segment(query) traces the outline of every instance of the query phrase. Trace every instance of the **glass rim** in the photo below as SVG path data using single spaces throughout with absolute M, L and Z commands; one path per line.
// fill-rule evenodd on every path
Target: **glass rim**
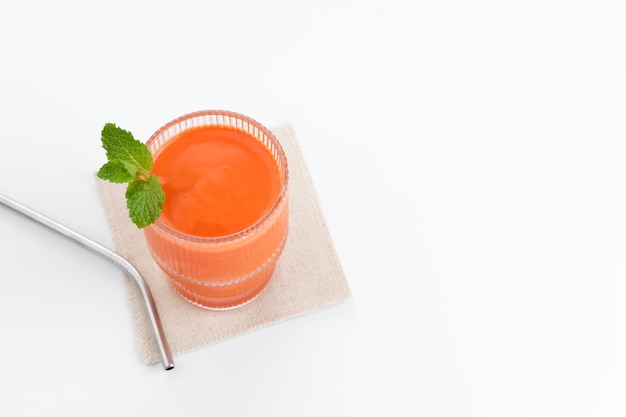
M 288 163 L 284 149 L 274 134 L 265 126 L 251 117 L 236 112 L 225 110 L 201 110 L 182 115 L 166 123 L 154 132 L 146 142 L 148 147 L 170 128 L 187 120 L 205 116 L 228 117 L 245 122 L 261 131 L 273 145 L 278 158 L 277 163 L 282 165 L 281 176 L 281 186 L 278 194 L 274 202 L 268 210 L 255 222 L 241 231 L 221 236 L 199 236 L 186 233 L 166 224 L 158 218 L 155 222 L 147 227 L 157 227 L 178 238 L 187 241 L 200 244 L 208 244 L 231 243 L 248 236 L 265 224 L 272 215 L 277 212 L 287 197 L 289 174 Z M 182 128 L 179 133 L 194 127 L 205 126 L 227 126 L 241 131 L 250 135 L 257 140 L 261 141 L 251 133 L 241 128 L 221 123 L 212 123 Z

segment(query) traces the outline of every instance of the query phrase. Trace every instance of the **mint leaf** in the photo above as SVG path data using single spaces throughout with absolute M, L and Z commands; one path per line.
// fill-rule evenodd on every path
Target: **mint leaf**
M 150 175 L 147 180 L 139 179 L 134 179 L 129 184 L 126 193 L 127 207 L 128 207 L 131 219 L 139 228 L 145 227 L 154 222 L 160 216 L 165 199 L 165 195 L 161 187 L 160 181 L 156 175 Z
M 132 169 L 129 170 L 125 164 L 119 161 L 110 161 L 103 165 L 100 169 L 98 173 L 98 177 L 105 180 L 116 183 L 126 183 L 131 181 L 135 178 L 136 174 L 136 167 L 133 171 Z
M 116 183 L 128 183 L 126 194 L 127 205 L 131 220 L 140 228 L 146 227 L 156 221 L 161 214 L 165 196 L 158 177 L 149 172 L 153 166 L 152 156 L 146 145 L 135 139 L 131 133 L 118 127 L 114 124 L 108 122 L 102 130 L 101 139 L 103 147 L 106 151 L 108 162 L 101 167 L 97 174 L 99 178 Z
M 143 143 L 135 139 L 131 133 L 116 126 L 115 124 L 106 123 L 102 131 L 102 143 L 103 147 L 107 152 L 107 157 L 109 161 L 118 161 L 127 163 L 138 168 L 144 174 L 151 170 L 153 165 L 153 160 L 149 150 Z

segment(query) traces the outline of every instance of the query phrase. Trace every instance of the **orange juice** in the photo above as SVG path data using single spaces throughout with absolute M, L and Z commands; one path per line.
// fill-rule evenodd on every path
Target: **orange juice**
M 194 236 L 215 237 L 229 235 L 243 230 L 257 221 L 271 206 L 277 198 L 280 188 L 280 177 L 277 165 L 269 151 L 258 141 L 252 139 L 247 133 L 229 127 L 217 126 L 200 126 L 185 131 L 157 152 L 153 171 L 159 178 L 167 197 L 161 217 L 164 223 L 180 231 Z
M 238 306 L 252 299 L 264 289 L 271 277 L 287 237 L 288 205 L 287 191 L 288 173 L 284 152 L 271 132 L 254 120 L 232 112 L 209 111 L 194 113 L 174 120 L 155 133 L 147 143 L 154 157 L 153 173 L 161 180 L 166 197 L 162 214 L 158 221 L 143 230 L 152 255 L 159 266 L 169 277 L 177 291 L 188 300 L 203 307 L 220 309 Z

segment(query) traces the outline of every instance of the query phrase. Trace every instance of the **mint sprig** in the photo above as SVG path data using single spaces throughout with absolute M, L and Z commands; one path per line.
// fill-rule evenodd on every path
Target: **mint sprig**
M 101 134 L 102 145 L 105 150 L 108 161 L 100 169 L 97 174 L 99 178 L 115 183 L 129 183 L 125 195 L 131 221 L 140 228 L 144 228 L 158 219 L 162 211 L 165 195 L 158 177 L 150 172 L 153 166 L 152 156 L 146 145 L 135 139 L 131 133 L 118 127 L 114 124 L 106 123 Z

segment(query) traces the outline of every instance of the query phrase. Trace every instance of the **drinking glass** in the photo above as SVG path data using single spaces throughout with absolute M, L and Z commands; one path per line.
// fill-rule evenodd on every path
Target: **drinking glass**
M 159 150 L 178 138 L 187 130 L 203 126 L 221 126 L 245 132 L 251 141 L 258 141 L 267 149 L 276 163 L 280 180 L 278 196 L 270 207 L 257 221 L 234 233 L 225 236 L 209 237 L 189 235 L 160 220 L 143 229 L 152 257 L 169 278 L 177 292 L 190 302 L 207 309 L 225 309 L 239 306 L 252 300 L 266 287 L 272 276 L 287 239 L 288 225 L 288 168 L 285 154 L 279 142 L 271 131 L 256 121 L 244 115 L 228 111 L 209 110 L 187 114 L 169 122 L 155 132 L 146 143 L 156 162 L 159 157 Z

